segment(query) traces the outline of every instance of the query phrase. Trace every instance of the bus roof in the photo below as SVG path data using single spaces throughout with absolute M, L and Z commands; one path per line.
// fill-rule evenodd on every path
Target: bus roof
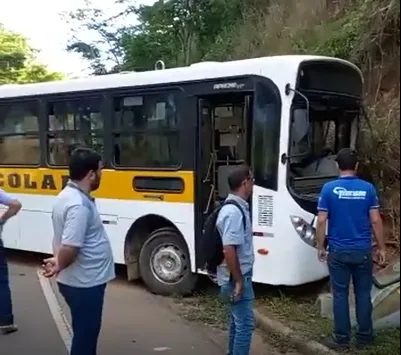
M 330 61 L 338 62 L 352 67 L 362 76 L 362 74 L 358 67 L 347 61 L 335 58 L 316 56 L 294 55 L 288 55 L 286 56 L 275 56 L 241 60 L 228 62 L 205 62 L 197 63 L 187 67 L 174 68 L 170 69 L 141 72 L 133 72 L 103 75 L 77 79 L 51 82 L 19 85 L 0 85 L 0 99 L 5 98 L 37 96 L 49 94 L 53 94 L 73 92 L 81 92 L 93 90 L 100 90 L 124 87 L 136 87 L 152 85 L 195 81 L 218 78 L 227 78 L 235 76 L 250 75 L 260 75 L 262 70 L 264 75 L 275 81 L 280 80 L 280 73 L 286 72 L 297 72 L 301 63 L 309 61 Z

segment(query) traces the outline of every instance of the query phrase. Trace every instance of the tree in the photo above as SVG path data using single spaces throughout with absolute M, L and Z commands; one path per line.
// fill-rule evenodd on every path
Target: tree
M 120 29 L 113 24 L 121 14 L 114 16 L 106 16 L 101 9 L 93 8 L 91 2 L 88 0 L 85 8 L 81 8 L 63 15 L 63 19 L 69 23 L 73 34 L 66 50 L 75 52 L 81 55 L 83 59 L 88 61 L 92 70 L 95 75 L 101 75 L 106 73 L 119 71 L 122 63 L 121 61 L 122 55 L 121 51 L 120 38 L 121 33 Z M 89 33 L 95 36 L 96 39 L 90 42 L 85 41 L 80 37 L 82 33 Z M 111 69 L 108 69 L 107 62 L 111 63 Z
M 196 61 L 215 59 L 220 59 L 229 52 L 230 41 L 227 40 L 229 34 L 241 18 L 246 1 L 232 0 L 160 0 L 151 6 L 142 6 L 129 10 L 134 12 L 137 16 L 139 24 L 123 36 L 122 44 L 124 56 L 124 65 L 130 69 L 137 67 L 144 67 L 148 69 L 159 59 L 164 60 L 168 66 L 188 65 Z
M 59 80 L 64 79 L 62 74 L 49 71 L 46 66 L 35 63 L 35 56 L 36 52 L 30 47 L 26 38 L 19 34 L 8 31 L 0 24 L 0 84 L 18 83 L 19 84 Z
M 171 66 L 182 65 L 186 66 L 196 61 L 200 61 L 213 52 L 212 48 L 219 38 L 219 34 L 232 28 L 242 13 L 241 9 L 243 2 L 236 0 L 160 0 L 151 6 L 142 6 L 135 10 L 140 24 L 130 36 L 131 43 L 128 47 L 129 40 L 123 43 L 127 61 L 136 62 L 140 58 L 154 61 L 160 59 L 166 60 Z M 138 50 L 145 42 L 149 51 L 153 54 L 158 53 L 159 57 L 152 56 L 147 58 Z
M 126 33 L 130 31 L 131 27 L 126 27 L 118 22 L 123 19 L 129 21 L 134 8 L 131 4 L 131 0 L 114 0 L 114 13 L 105 14 L 103 10 L 94 7 L 91 0 L 85 0 L 85 7 L 63 14 L 63 20 L 69 23 L 72 35 L 66 49 L 74 52 L 80 54 L 83 59 L 89 62 L 90 67 L 94 75 L 101 75 L 116 72 L 123 70 L 123 58 L 124 56 L 122 42 Z M 86 33 L 90 35 L 91 39 L 84 38 Z
M 135 6 L 133 0 L 116 0 L 117 5 L 122 7 L 121 12 L 109 18 L 100 10 L 94 8 L 88 0 L 86 8 L 77 10 L 68 14 L 67 18 L 73 22 L 74 34 L 68 49 L 80 53 L 82 57 L 90 62 L 94 74 L 102 74 L 108 72 L 105 62 L 112 63 L 112 71 L 127 70 L 152 70 L 156 61 L 163 60 L 168 67 L 188 65 L 196 61 L 226 58 L 229 53 L 235 27 L 242 18 L 243 12 L 247 5 L 254 0 L 159 0 L 150 6 Z M 114 25 L 121 17 L 135 16 L 137 25 L 132 26 L 122 25 L 118 27 Z M 86 31 L 90 31 L 96 34 L 98 39 L 87 43 L 79 36 Z

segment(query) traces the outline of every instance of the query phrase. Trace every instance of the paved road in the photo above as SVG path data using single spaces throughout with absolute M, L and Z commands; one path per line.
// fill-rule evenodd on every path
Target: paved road
M 170 306 L 168 299 L 152 295 L 142 288 L 128 283 L 123 278 L 119 278 L 108 287 L 106 296 L 103 325 L 99 347 L 99 355 L 153 355 L 157 353 L 176 355 L 225 355 L 224 347 L 226 334 L 207 327 L 188 323 L 176 314 Z M 6 336 L 0 336 L 0 355 L 24 354 L 59 355 L 68 355 L 67 349 L 71 341 L 70 319 L 68 310 L 54 283 L 39 277 L 37 273 L 38 259 L 34 257 L 27 261 L 23 256 L 18 256 L 16 261 L 14 256 L 10 264 L 10 268 L 14 306 L 16 321 L 20 327 L 20 331 L 14 334 Z M 252 355 L 277 355 L 277 353 L 263 342 L 260 337 L 255 336 Z
M 203 330 L 191 327 L 164 305 L 162 301 L 138 287 L 130 287 L 127 283 L 117 280 L 108 289 L 105 304 L 104 321 L 99 348 L 99 355 L 130 355 L 135 354 L 148 355 L 163 352 L 176 355 L 198 355 L 206 353 L 210 355 L 223 355 L 222 349 L 212 341 Z M 16 319 L 20 328 L 20 332 L 7 336 L 1 336 L 0 341 L 0 354 L 5 355 L 22 354 L 67 355 L 67 348 L 70 338 L 68 327 L 57 319 L 57 313 L 60 317 L 60 310 L 65 311 L 65 315 L 69 318 L 68 312 L 63 302 L 59 302 L 59 309 L 54 308 L 55 303 L 51 300 L 52 295 L 45 297 L 35 267 L 11 264 L 11 274 L 13 297 Z M 56 322 L 52 315 L 47 300 L 51 304 L 56 318 Z M 49 286 L 45 292 L 56 289 Z M 61 300 L 60 296 L 56 293 L 56 299 Z M 58 321 L 61 332 L 56 325 Z
M 62 341 L 53 319 L 49 311 L 49 308 L 33 268 L 19 266 L 17 267 L 11 266 L 10 274 L 12 283 L 13 300 L 14 304 L 16 321 L 20 328 L 19 332 L 6 336 L 0 336 L 0 355 L 26 354 L 61 355 L 67 355 L 66 347 Z

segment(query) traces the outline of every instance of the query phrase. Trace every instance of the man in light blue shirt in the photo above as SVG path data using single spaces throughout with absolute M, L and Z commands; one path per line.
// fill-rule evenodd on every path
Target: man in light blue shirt
M 90 149 L 78 148 L 73 153 L 70 160 L 69 171 L 71 180 L 59 195 L 53 208 L 52 216 L 54 232 L 53 247 L 55 257 L 44 261 L 44 275 L 50 277 L 56 274 L 59 289 L 71 311 L 73 332 L 71 355 L 96 355 L 98 337 L 100 332 L 104 299 L 106 284 L 115 277 L 115 270 L 111 246 L 101 219 L 96 207 L 95 200 L 90 196 L 90 192 L 95 190 L 100 186 L 102 164 L 100 155 Z
M 11 293 L 9 283 L 9 273 L 1 234 L 5 223 L 19 212 L 21 208 L 21 203 L 17 200 L 9 195 L 0 188 L 0 204 L 8 207 L 7 211 L 4 214 L 0 216 L 0 334 L 10 334 L 15 332 L 19 329 L 14 323 L 14 319 L 12 307 Z
M 216 226 L 222 238 L 223 249 L 225 260 L 217 269 L 217 278 L 223 298 L 229 303 L 230 315 L 230 322 L 228 355 L 246 355 L 250 354 L 250 349 L 254 327 L 254 316 L 253 312 L 254 294 L 252 282 L 252 273 L 254 261 L 253 234 L 248 201 L 252 194 L 254 178 L 250 169 L 247 165 L 242 165 L 233 170 L 228 179 L 229 186 L 232 192 L 227 199 L 236 203 L 223 206 L 218 215 Z

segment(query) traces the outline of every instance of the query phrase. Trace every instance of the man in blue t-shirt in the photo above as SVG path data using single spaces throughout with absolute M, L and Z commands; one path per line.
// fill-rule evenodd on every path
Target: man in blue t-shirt
M 333 337 L 325 344 L 334 349 L 349 347 L 351 329 L 349 309 L 349 285 L 352 278 L 356 300 L 356 314 L 359 328 L 357 335 L 357 345 L 363 347 L 371 344 L 373 340 L 372 309 L 371 293 L 373 278 L 372 232 L 376 239 L 378 247 L 378 260 L 382 265 L 385 261 L 385 245 L 383 235 L 383 227 L 377 195 L 373 185 L 357 177 L 358 161 L 356 153 L 350 149 L 342 149 L 337 156 L 337 162 L 340 172 L 340 178 L 328 183 L 323 187 L 318 206 L 318 220 L 317 235 L 319 260 L 328 262 L 333 294 L 333 308 L 335 328 Z M 327 226 L 328 255 L 325 248 Z

